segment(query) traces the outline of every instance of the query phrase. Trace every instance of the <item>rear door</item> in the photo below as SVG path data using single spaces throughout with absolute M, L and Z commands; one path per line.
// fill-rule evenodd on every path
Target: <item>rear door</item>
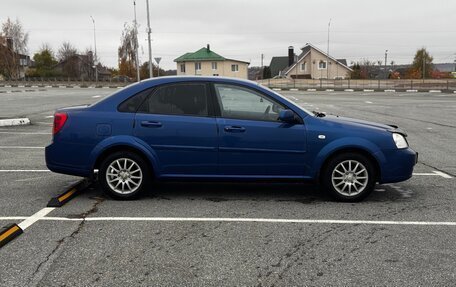
M 278 120 L 278 115 L 281 109 L 288 108 L 268 96 L 252 89 L 242 86 L 220 83 L 215 83 L 214 87 L 217 104 L 220 109 L 220 116 L 216 119 L 219 131 L 219 165 L 220 173 L 224 175 L 234 175 L 258 177 L 303 177 L 307 171 L 305 159 L 306 147 L 306 130 L 302 121 L 294 124 L 285 123 Z
M 163 176 L 209 175 L 217 173 L 217 128 L 216 121 L 213 115 L 209 94 L 209 86 L 203 82 L 196 82 L 192 83 L 182 83 L 170 84 L 158 87 L 143 103 L 136 114 L 134 134 L 150 145 L 157 154 L 160 166 L 159 174 Z

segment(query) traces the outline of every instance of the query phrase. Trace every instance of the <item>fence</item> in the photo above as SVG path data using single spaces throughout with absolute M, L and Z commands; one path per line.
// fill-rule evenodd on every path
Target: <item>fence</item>
M 452 91 L 456 91 L 456 79 L 449 79 L 409 80 L 363 80 L 339 79 L 335 80 L 317 79 L 290 79 L 286 78 L 284 79 L 267 79 L 257 81 L 261 84 L 270 88 L 292 89 L 327 89 L 342 90 L 346 89 L 361 90 L 367 89 L 378 90 L 424 90 L 428 91 L 431 90 Z

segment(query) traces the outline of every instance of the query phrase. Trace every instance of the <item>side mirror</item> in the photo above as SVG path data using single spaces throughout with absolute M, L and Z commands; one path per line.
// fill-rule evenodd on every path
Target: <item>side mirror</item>
M 279 113 L 279 120 L 283 122 L 291 123 L 295 122 L 295 115 L 293 111 L 286 109 L 285 110 L 281 110 Z

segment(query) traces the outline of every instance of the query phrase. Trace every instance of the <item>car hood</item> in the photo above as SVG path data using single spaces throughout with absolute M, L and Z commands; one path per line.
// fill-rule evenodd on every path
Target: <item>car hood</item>
M 372 122 L 363 120 L 345 117 L 330 115 L 326 115 L 322 120 L 335 123 L 352 126 L 361 126 L 369 128 L 374 128 L 384 130 L 391 132 L 401 133 L 405 136 L 407 135 L 405 131 L 399 128 L 395 125 L 390 125 Z

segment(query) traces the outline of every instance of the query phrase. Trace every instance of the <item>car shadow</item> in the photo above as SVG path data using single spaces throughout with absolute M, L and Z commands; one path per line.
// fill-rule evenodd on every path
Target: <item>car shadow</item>
M 138 200 L 202 200 L 214 202 L 243 201 L 261 202 L 265 201 L 288 202 L 296 202 L 304 204 L 332 202 L 338 202 L 320 189 L 318 185 L 309 183 L 295 182 L 292 183 L 288 182 L 155 182 Z M 396 185 L 377 185 L 372 193 L 361 202 L 392 202 L 413 197 L 413 192 L 408 191 L 404 193 L 405 188 L 401 188 Z M 96 182 L 95 185 L 90 191 L 86 191 L 86 195 L 92 196 L 99 195 L 109 198 L 103 194 L 98 184 Z

